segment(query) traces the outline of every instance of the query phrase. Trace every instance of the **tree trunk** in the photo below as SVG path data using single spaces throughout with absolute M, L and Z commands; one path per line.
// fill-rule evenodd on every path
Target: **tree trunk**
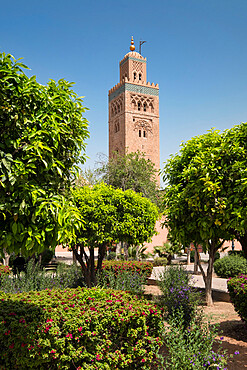
M 95 266 L 94 255 L 94 247 L 90 247 L 90 258 L 89 260 L 90 270 L 91 286 L 95 286 L 96 284 Z
M 4 253 L 3 265 L 4 264 L 6 266 L 10 265 L 9 264 L 10 255 L 7 253 L 5 249 L 3 249 Z
M 125 258 L 127 261 L 129 257 L 128 250 L 128 243 L 127 242 L 123 242 L 124 252 Z
M 237 239 L 241 244 L 242 248 L 245 258 L 247 258 L 247 232 L 245 232 L 245 234 L 241 236 L 238 236 Z
M 196 246 L 195 247 L 194 262 L 194 274 L 198 274 L 198 262 L 200 258 L 198 250 Z
M 116 249 L 116 259 L 120 259 L 119 258 L 121 255 L 121 242 L 117 244 Z
M 97 270 L 97 274 L 101 272 L 102 268 L 102 264 L 106 251 L 106 246 L 104 245 L 100 245 L 98 248 L 98 257 Z
M 207 306 L 211 306 L 213 305 L 212 292 L 212 281 L 213 265 L 215 253 L 218 248 L 215 247 L 215 243 L 212 241 L 213 242 L 208 242 L 209 246 L 209 258 L 207 271 L 206 275 L 203 269 L 201 264 L 200 257 L 197 247 L 195 245 L 195 257 L 197 254 L 197 259 L 199 267 L 201 271 L 205 285 L 205 294 L 206 302 Z
M 190 263 L 190 247 L 187 247 L 187 265 L 191 264 Z

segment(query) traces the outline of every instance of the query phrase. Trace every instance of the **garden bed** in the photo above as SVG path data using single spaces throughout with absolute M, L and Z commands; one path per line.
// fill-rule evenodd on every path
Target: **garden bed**
M 223 349 L 227 350 L 229 354 L 233 354 L 237 351 L 240 353 L 231 359 L 230 358 L 227 366 L 228 370 L 247 370 L 247 325 L 243 323 L 239 316 L 235 311 L 233 306 L 231 303 L 218 301 L 211 307 L 204 306 L 203 309 L 206 316 L 212 323 L 219 323 L 219 329 L 221 333 L 220 337 L 223 337 L 222 343 Z M 145 285 L 145 294 L 151 294 L 155 296 L 162 294 L 159 287 L 150 285 Z M 165 352 L 163 348 L 163 352 L 165 356 Z

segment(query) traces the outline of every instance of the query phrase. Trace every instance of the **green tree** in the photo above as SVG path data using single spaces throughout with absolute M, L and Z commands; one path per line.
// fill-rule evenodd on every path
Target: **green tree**
M 222 194 L 227 200 L 226 210 L 228 217 L 229 230 L 241 244 L 245 258 L 247 258 L 247 123 L 243 123 L 223 132 L 224 145 L 221 154 L 221 160 L 220 165 L 222 188 Z
M 101 160 L 97 172 L 106 184 L 111 185 L 115 188 L 119 188 L 123 190 L 131 189 L 138 193 L 142 193 L 144 197 L 148 198 L 160 208 L 161 200 L 160 193 L 157 182 L 157 171 L 152 161 L 148 159 L 146 159 L 144 153 L 138 151 L 136 152 L 129 153 L 124 156 L 117 153 L 107 161 Z
M 194 243 L 199 258 L 197 247 L 200 243 L 209 254 L 209 260 L 206 273 L 204 272 L 199 259 L 199 266 L 205 283 L 206 299 L 208 305 L 212 304 L 212 293 L 211 295 L 213 265 L 215 253 L 223 244 L 225 240 L 229 240 L 232 236 L 229 226 L 229 215 L 227 211 L 227 199 L 223 190 L 221 160 L 221 156 L 225 149 L 224 140 L 223 136 L 217 131 L 212 130 L 206 134 L 193 138 L 182 145 L 180 152 L 169 159 L 163 171 L 164 179 L 168 185 L 164 194 L 164 202 L 166 219 L 165 224 L 168 227 L 171 241 L 176 240 L 185 246 Z
M 92 186 L 77 187 L 72 192 L 75 206 L 79 211 L 84 224 L 79 227 L 76 226 L 74 230 L 76 237 L 70 244 L 78 262 L 81 264 L 85 279 L 88 287 L 96 283 L 96 273 L 101 271 L 102 263 L 107 246 L 109 246 L 114 242 L 124 241 L 130 245 L 138 245 L 150 240 L 155 232 L 155 224 L 158 217 L 158 211 L 156 206 L 149 200 L 131 190 L 122 191 L 121 189 L 117 189 L 102 183 L 92 187 Z M 94 258 L 95 256 L 94 249 L 98 247 L 98 260 L 96 269 Z M 88 254 L 85 248 L 89 250 Z
M 59 229 L 63 223 L 61 218 L 67 211 L 64 206 L 68 207 L 64 197 L 76 173 L 78 164 L 85 162 L 85 139 L 89 136 L 88 123 L 82 116 L 85 110 L 82 104 L 82 99 L 75 94 L 71 88 L 72 84 L 60 79 L 57 84 L 51 79 L 46 86 L 37 83 L 35 75 L 29 78 L 24 72 L 27 67 L 10 56 L 3 53 L 0 57 L 0 225 L 0 251 L 4 249 L 9 252 L 20 252 L 26 255 L 41 252 L 49 246 L 55 247 L 59 238 Z M 75 217 L 80 224 L 80 220 L 75 210 Z

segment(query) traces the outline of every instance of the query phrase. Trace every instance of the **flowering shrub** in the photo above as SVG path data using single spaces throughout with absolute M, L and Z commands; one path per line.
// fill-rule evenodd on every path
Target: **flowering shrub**
M 220 370 L 226 369 L 227 359 L 227 354 L 222 350 L 220 342 L 218 340 L 219 346 L 217 353 L 212 350 L 213 345 L 216 341 L 217 331 L 217 326 L 210 326 L 204 321 L 202 316 L 194 316 L 191 321 L 189 326 L 186 330 L 183 325 L 183 311 L 179 311 L 175 314 L 172 314 L 169 319 L 169 326 L 166 327 L 165 332 L 165 345 L 169 354 L 165 359 L 163 365 L 163 369 L 178 369 L 195 370 L 212 369 L 212 368 Z
M 180 316 L 180 312 L 183 312 L 183 322 L 184 326 L 188 326 L 192 318 L 194 317 L 199 300 L 200 294 L 194 290 L 190 283 L 190 277 L 187 271 L 183 268 L 179 266 L 169 266 L 164 272 L 159 275 L 158 284 L 163 294 L 160 298 L 162 303 L 166 307 L 168 320 L 170 316 L 176 315 L 177 311 Z
M 244 320 L 247 324 L 247 275 L 242 274 L 237 277 L 231 278 L 230 278 L 227 283 L 228 290 L 230 297 L 231 301 L 233 304 L 236 311 L 240 316 L 242 320 Z
M 143 275 L 145 274 L 146 278 L 150 277 L 152 272 L 153 266 L 151 262 L 129 261 L 121 261 L 111 260 L 109 261 L 103 261 L 102 268 L 102 270 L 107 271 L 112 271 L 116 275 L 121 271 L 126 271 L 133 274 L 134 273 L 139 273 Z
M 101 369 L 150 369 L 150 364 L 155 362 L 155 358 L 162 343 L 159 336 L 162 328 L 162 318 L 161 313 L 154 304 L 144 300 L 140 300 L 133 296 L 122 291 L 118 291 L 95 288 L 90 289 L 82 288 L 63 290 L 49 290 L 15 294 L 0 293 L 0 368 L 7 369 Z
M 2 278 L 5 274 L 6 275 L 10 274 L 11 270 L 9 267 L 9 266 L 0 265 L 0 279 L 2 275 Z

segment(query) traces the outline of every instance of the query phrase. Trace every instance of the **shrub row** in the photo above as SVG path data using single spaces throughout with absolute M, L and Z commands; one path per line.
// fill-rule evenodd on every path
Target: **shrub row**
M 153 265 L 151 262 L 129 261 L 121 261 L 111 260 L 109 261 L 103 261 L 102 268 L 105 271 L 112 271 L 116 275 L 121 271 L 127 271 L 130 273 L 139 273 L 143 275 L 144 275 L 145 273 L 146 277 L 150 277 L 151 273 L 152 273 Z
M 231 301 L 233 304 L 236 311 L 240 315 L 241 319 L 245 321 L 247 324 L 247 275 L 241 274 L 240 276 L 232 278 L 229 279 L 227 283 L 229 293 Z
M 231 256 L 226 256 L 218 260 L 214 263 L 214 268 L 215 272 L 219 277 L 226 278 L 233 277 L 237 276 L 242 273 L 247 274 L 247 259 L 238 255 L 229 255 Z
M 154 362 L 162 341 L 159 336 L 162 326 L 162 316 L 160 310 L 154 305 L 147 301 L 138 299 L 134 296 L 125 292 L 113 290 L 77 288 L 65 290 L 49 290 L 15 294 L 0 293 L 0 368 L 7 369 L 112 369 L 150 369 L 150 364 Z
M 153 266 L 166 266 L 168 263 L 168 261 L 166 257 L 156 257 L 153 262 Z

